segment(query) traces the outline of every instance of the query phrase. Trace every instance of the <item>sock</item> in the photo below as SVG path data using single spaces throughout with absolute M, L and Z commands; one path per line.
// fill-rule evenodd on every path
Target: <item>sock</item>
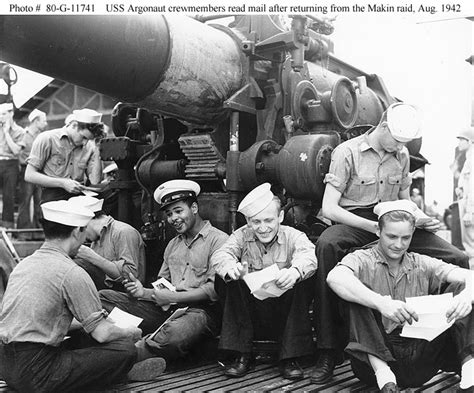
M 474 386 L 474 359 L 472 358 L 471 358 L 462 365 L 461 373 L 461 377 L 460 388 L 462 389 L 466 389 L 472 386 Z
M 390 382 L 392 382 L 396 384 L 396 378 L 389 366 L 385 366 L 387 367 L 382 367 L 378 369 L 375 373 L 376 378 L 379 389 L 382 389 L 384 385 L 385 385 Z

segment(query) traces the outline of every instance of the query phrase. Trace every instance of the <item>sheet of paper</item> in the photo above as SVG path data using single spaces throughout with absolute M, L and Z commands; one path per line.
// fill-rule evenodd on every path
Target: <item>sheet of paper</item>
M 114 324 L 119 327 L 124 328 L 132 326 L 137 327 L 143 320 L 143 319 L 134 315 L 128 313 L 116 307 L 109 313 L 107 319 Z
M 82 190 L 82 193 L 86 196 L 94 197 L 98 195 L 98 193 L 93 191 L 87 190 Z
M 187 311 L 188 307 L 182 307 L 184 308 L 179 308 L 176 310 L 152 333 L 148 339 L 153 339 L 156 334 L 168 323 L 172 320 L 175 319 L 179 318 L 181 316 Z
M 150 284 L 157 290 L 166 288 L 173 292 L 176 291 L 176 287 L 169 282 L 166 278 L 160 278 Z
M 249 273 L 242 278 L 246 283 L 249 288 L 251 293 L 259 300 L 263 300 L 269 297 L 278 297 L 282 295 L 286 290 L 281 289 L 276 286 L 275 282 L 279 272 L 279 268 L 276 264 L 272 264 L 272 265 L 266 268 L 256 272 Z
M 452 302 L 453 294 L 450 293 L 439 295 L 434 295 L 406 298 L 406 303 L 418 314 L 419 320 L 417 321 L 413 321 L 411 325 L 405 324 L 400 335 L 404 337 L 407 337 L 423 339 L 431 341 L 450 327 L 455 322 L 447 323 L 446 318 L 446 313 Z

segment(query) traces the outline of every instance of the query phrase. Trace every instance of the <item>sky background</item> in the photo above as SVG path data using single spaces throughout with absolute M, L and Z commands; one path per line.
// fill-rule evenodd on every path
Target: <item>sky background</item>
M 422 110 L 424 121 L 422 154 L 432 163 L 426 167 L 425 198 L 427 203 L 437 200 L 443 209 L 452 202 L 452 177 L 449 166 L 453 159 L 457 142 L 456 135 L 460 129 L 471 124 L 472 116 L 474 81 L 474 67 L 464 60 L 473 54 L 474 23 L 464 18 L 449 20 L 440 15 L 415 15 L 394 14 L 339 14 L 334 22 L 335 31 L 331 37 L 335 44 L 335 56 L 369 73 L 373 73 L 382 77 L 390 93 L 401 100 L 415 104 Z M 16 105 L 20 106 L 52 79 L 16 67 L 19 74 L 19 82 L 13 89 Z

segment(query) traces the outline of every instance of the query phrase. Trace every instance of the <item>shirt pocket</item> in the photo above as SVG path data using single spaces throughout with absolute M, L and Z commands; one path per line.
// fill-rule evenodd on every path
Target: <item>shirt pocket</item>
M 364 177 L 358 176 L 354 178 L 352 183 L 354 188 L 354 194 L 356 195 L 351 195 L 351 199 L 357 201 L 370 203 L 377 199 L 377 189 L 376 178 L 371 176 L 366 176 Z
M 263 269 L 263 262 L 261 254 L 258 250 L 254 244 L 253 246 L 255 247 L 248 246 L 250 247 L 245 247 L 242 253 L 241 260 L 242 263 L 247 262 L 250 271 L 259 270 Z
M 402 176 L 400 175 L 396 175 L 392 176 L 388 176 L 387 183 L 387 188 L 384 193 L 385 199 L 386 200 L 396 200 L 398 199 L 398 195 L 401 187 L 402 180 Z
M 65 168 L 67 164 L 67 160 L 65 155 L 58 153 L 52 155 L 49 161 L 48 165 L 55 175 L 60 176 L 62 176 Z

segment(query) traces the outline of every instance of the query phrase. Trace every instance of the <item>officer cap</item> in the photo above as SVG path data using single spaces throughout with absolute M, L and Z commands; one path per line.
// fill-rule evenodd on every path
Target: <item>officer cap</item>
M 414 106 L 400 102 L 390 105 L 386 112 L 387 124 L 393 138 L 398 141 L 403 143 L 408 142 L 414 139 L 421 137 L 421 120 L 419 112 Z
M 82 196 L 77 196 L 69 198 L 68 202 L 69 201 L 78 205 L 86 208 L 90 210 L 95 213 L 102 210 L 103 203 L 104 199 L 99 199 L 91 196 L 81 195 Z
M 65 225 L 75 227 L 83 227 L 87 225 L 89 221 L 93 218 L 94 214 L 91 210 L 84 207 L 73 202 L 64 200 L 55 201 L 47 202 L 41 205 L 44 219 Z
M 381 202 L 374 207 L 374 212 L 380 219 L 383 215 L 392 211 L 397 211 L 399 210 L 404 211 L 416 217 L 416 213 L 418 209 L 416 204 L 412 201 L 405 199 L 400 200 Z
M 28 119 L 30 123 L 34 121 L 37 118 L 41 116 L 42 118 L 42 116 L 46 117 L 46 113 L 37 109 L 35 109 L 28 115 Z
M 82 123 L 92 124 L 90 123 L 99 123 L 101 122 L 102 114 L 96 111 L 91 109 L 85 108 L 86 109 L 74 110 L 73 112 L 74 118 L 72 119 Z
M 468 140 L 474 143 L 474 127 L 468 127 L 463 129 L 458 133 L 457 138 L 460 138 Z
M 184 200 L 191 197 L 197 197 L 200 192 L 200 188 L 199 184 L 193 181 L 189 180 L 170 180 L 158 186 L 154 193 L 154 198 L 159 205 L 161 210 L 173 203 Z
M 264 210 L 271 202 L 274 196 L 274 195 L 270 189 L 271 185 L 268 183 L 263 183 L 255 188 L 250 192 L 246 196 L 240 203 L 238 207 L 238 211 L 248 218 L 252 217 Z

